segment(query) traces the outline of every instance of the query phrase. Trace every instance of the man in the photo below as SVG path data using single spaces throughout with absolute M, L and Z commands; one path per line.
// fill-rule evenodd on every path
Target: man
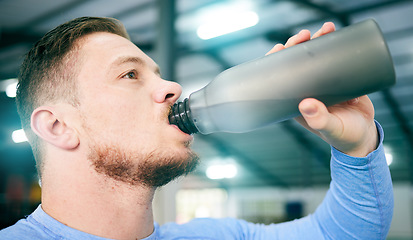
M 161 79 L 157 65 L 137 47 L 129 41 L 124 27 L 115 19 L 83 17 L 73 20 L 58 27 L 45 35 L 28 54 L 23 64 L 19 80 L 17 103 L 23 126 L 32 146 L 42 183 L 42 203 L 34 213 L 27 218 L 0 232 L 0 239 L 228 239 L 385 239 L 391 221 L 393 205 L 391 178 L 386 164 L 382 143 L 383 135 L 381 127 L 375 123 L 373 106 L 367 95 L 329 108 L 315 99 L 304 99 L 299 107 L 303 116 L 296 119 L 304 126 L 332 145 L 332 184 L 324 201 L 313 215 L 291 222 L 270 226 L 257 225 L 234 219 L 199 219 L 183 225 L 167 224 L 161 227 L 153 221 L 152 200 L 156 188 L 194 169 L 197 163 L 197 156 L 189 149 L 193 137 L 182 132 L 175 126 L 169 124 L 167 116 L 171 106 L 180 97 L 181 89 L 178 84 Z M 288 40 L 286 45 L 278 44 L 268 53 L 273 53 L 310 39 L 310 31 L 304 30 Z M 333 23 L 326 23 L 312 38 L 334 31 Z

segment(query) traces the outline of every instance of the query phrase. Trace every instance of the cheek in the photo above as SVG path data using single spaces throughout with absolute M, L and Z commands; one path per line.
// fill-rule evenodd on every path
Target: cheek
M 149 139 L 154 133 L 156 124 L 154 120 L 150 117 L 150 113 L 147 113 L 146 109 L 136 107 L 136 106 L 110 105 L 103 109 L 95 109 L 92 114 L 90 114 L 89 122 L 95 125 L 101 132 L 107 140 L 116 142 L 123 141 L 130 141 L 140 143 Z
M 93 92 L 84 97 L 80 107 L 88 123 L 102 135 L 107 136 L 108 140 L 112 139 L 118 141 L 121 139 L 131 139 L 146 138 L 154 133 L 154 128 L 157 124 L 158 120 L 155 115 L 155 110 L 150 98 L 141 91 L 132 89 L 119 89 L 108 86 L 100 86 L 99 88 L 95 88 Z

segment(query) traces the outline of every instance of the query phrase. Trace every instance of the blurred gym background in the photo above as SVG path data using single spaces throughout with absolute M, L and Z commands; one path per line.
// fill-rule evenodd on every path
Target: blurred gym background
M 82 16 L 104 16 L 117 18 L 125 24 L 133 42 L 157 62 L 161 68 L 163 78 L 179 82 L 184 88 L 183 98 L 188 96 L 191 92 L 204 86 L 223 70 L 246 61 L 262 56 L 277 43 L 283 43 L 292 35 L 305 28 L 314 32 L 326 21 L 333 21 L 338 29 L 369 18 L 375 19 L 379 24 L 388 43 L 396 67 L 397 83 L 393 88 L 369 95 L 375 106 L 377 119 L 385 129 L 385 146 L 395 190 L 395 210 L 392 225 L 388 239 L 413 239 L 413 131 L 413 1 L 398 0 L 220 0 L 64 0 L 1 0 L 0 8 L 0 229 L 8 226 L 31 212 L 39 204 L 41 193 L 29 144 L 24 141 L 14 101 L 16 77 L 24 54 L 30 49 L 31 45 L 49 30 L 65 21 Z M 202 163 L 196 172 L 159 190 L 154 203 L 156 221 L 162 223 L 169 221 L 185 222 L 195 217 L 236 217 L 261 223 L 280 222 L 300 217 L 313 212 L 324 196 L 330 181 L 329 161 L 330 147 L 293 121 L 287 121 L 244 134 L 219 133 L 195 137 L 194 149 L 201 155 Z

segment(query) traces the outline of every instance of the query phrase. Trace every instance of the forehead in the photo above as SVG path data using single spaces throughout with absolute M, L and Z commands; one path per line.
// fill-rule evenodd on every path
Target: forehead
M 150 68 L 156 68 L 157 66 L 155 62 L 142 51 L 134 44 L 132 42 L 125 38 L 115 34 L 103 32 L 98 32 L 87 35 L 81 39 L 78 43 L 79 49 L 79 54 L 82 58 L 84 63 L 87 64 L 98 65 L 102 67 L 107 66 L 119 61 L 119 59 L 124 58 L 135 58 L 140 60 L 142 64 L 146 65 Z

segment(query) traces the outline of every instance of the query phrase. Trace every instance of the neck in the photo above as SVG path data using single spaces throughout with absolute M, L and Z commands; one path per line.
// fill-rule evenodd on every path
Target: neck
M 49 171 L 45 170 L 45 174 L 43 174 L 42 191 L 42 207 L 45 212 L 62 223 L 68 226 L 78 230 L 102 237 L 117 239 L 138 239 L 148 237 L 153 231 L 153 223 L 152 202 L 155 189 L 142 186 L 133 186 L 127 183 L 117 181 L 95 172 L 87 161 L 67 161 L 71 166 L 64 165 L 60 159 L 58 164 L 48 164 Z

